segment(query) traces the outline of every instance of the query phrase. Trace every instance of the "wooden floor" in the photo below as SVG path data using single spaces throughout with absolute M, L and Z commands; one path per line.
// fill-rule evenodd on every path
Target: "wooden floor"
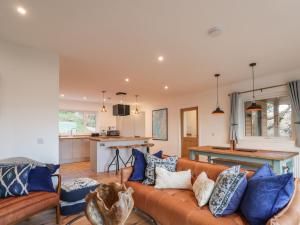
M 92 171 L 91 171 L 89 162 L 83 162 L 79 163 L 65 164 L 61 166 L 60 173 L 62 176 L 62 181 L 64 181 L 72 178 L 85 177 L 89 177 L 96 180 L 101 183 L 120 182 L 120 175 L 116 175 L 115 173 L 96 173 Z M 54 225 L 55 223 L 55 211 L 53 210 L 49 210 L 44 212 L 43 212 L 32 217 L 18 224 L 19 225 Z M 67 217 L 62 217 L 62 224 L 66 224 L 67 223 L 76 217 L 77 216 L 69 216 Z

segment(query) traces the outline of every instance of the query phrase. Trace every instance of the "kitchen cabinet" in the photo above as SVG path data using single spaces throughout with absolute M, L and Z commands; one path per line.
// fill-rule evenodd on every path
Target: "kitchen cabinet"
M 90 140 L 87 138 L 73 138 L 75 139 L 69 138 L 60 138 L 59 146 L 60 158 L 60 162 L 61 164 L 66 163 L 80 162 L 85 161 L 89 161 L 90 157 L 89 151 L 90 147 Z

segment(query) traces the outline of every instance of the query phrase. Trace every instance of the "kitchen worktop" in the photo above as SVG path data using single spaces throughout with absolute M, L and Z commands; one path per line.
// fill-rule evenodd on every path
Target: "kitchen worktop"
M 117 136 L 100 136 L 98 137 L 90 137 L 90 140 L 95 141 L 104 142 L 121 141 L 133 141 L 144 140 L 148 140 L 152 138 L 148 137 L 133 137 Z
M 134 137 L 116 136 L 102 136 L 92 137 L 89 135 L 69 135 L 71 136 L 66 135 L 64 136 L 59 136 L 59 139 L 63 140 L 72 139 L 89 139 L 93 141 L 105 142 L 118 141 L 126 141 L 143 140 L 148 140 L 152 138 L 148 137 Z

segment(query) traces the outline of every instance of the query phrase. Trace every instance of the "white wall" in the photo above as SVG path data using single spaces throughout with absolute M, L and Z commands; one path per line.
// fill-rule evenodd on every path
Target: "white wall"
M 166 153 L 179 155 L 181 154 L 180 131 L 180 109 L 197 106 L 199 107 L 199 145 L 227 145 L 228 135 L 229 110 L 230 104 L 228 94 L 235 91 L 243 91 L 251 89 L 251 80 L 240 82 L 238 82 L 228 86 L 224 87 L 221 81 L 220 99 L 220 103 L 226 114 L 221 116 L 212 115 L 211 112 L 214 110 L 216 102 L 216 90 L 214 89 L 175 98 L 169 100 L 164 103 L 160 103 L 155 105 L 149 105 L 145 107 L 146 115 L 146 136 L 151 136 L 152 131 L 151 126 L 152 121 L 151 112 L 153 109 L 164 108 L 168 108 L 169 118 L 169 141 L 154 141 L 156 146 L 155 149 L 163 149 Z M 259 148 L 270 149 L 274 150 L 299 151 L 300 148 L 296 148 L 292 142 L 281 142 L 279 143 L 267 139 L 260 141 L 245 140 L 240 142 L 240 147 Z M 256 79 L 257 88 L 285 83 L 292 80 L 300 79 L 300 70 L 290 71 L 290 72 L 274 74 Z
M 100 112 L 100 109 L 102 105 L 102 103 L 97 103 L 84 101 L 80 101 L 68 100 L 60 99 L 59 102 L 59 109 L 65 110 L 80 111 L 86 111 L 97 112 L 97 116 L 96 121 L 97 119 L 96 125 L 97 131 L 104 130 L 102 129 L 107 130 L 109 126 L 113 126 L 116 127 L 116 117 L 112 115 L 112 105 L 110 104 L 106 104 L 107 110 L 107 112 Z
M 58 112 L 59 78 L 59 57 L 54 54 L 27 47 L 22 46 L 5 41 L 0 39 L 0 158 L 4 158 L 18 156 L 28 157 L 45 162 L 54 163 L 58 163 L 59 154 L 58 153 Z

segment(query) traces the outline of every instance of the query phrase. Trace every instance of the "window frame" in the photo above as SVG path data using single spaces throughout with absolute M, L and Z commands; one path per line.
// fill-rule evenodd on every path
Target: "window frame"
M 244 94 L 240 95 L 239 106 L 239 130 L 238 135 L 239 133 L 239 139 L 243 142 L 249 142 L 247 143 L 254 141 L 254 142 L 267 141 L 274 144 L 279 142 L 282 143 L 289 143 L 294 140 L 294 111 L 292 107 L 292 133 L 291 137 L 278 137 L 272 136 L 274 137 L 264 136 L 246 136 L 245 133 L 245 113 L 244 108 L 245 102 L 253 100 L 252 99 L 252 93 L 246 93 L 248 94 Z M 286 88 L 285 89 L 277 90 L 269 90 L 261 92 L 256 92 L 255 94 L 256 98 L 254 99 L 258 100 L 262 100 L 271 98 L 284 97 L 289 96 Z
M 63 111 L 76 113 L 77 112 L 83 113 L 83 118 L 84 120 L 84 115 L 87 113 L 94 113 L 96 117 L 95 118 L 96 125 L 95 126 L 96 131 L 97 129 L 97 117 L 98 113 L 97 111 L 85 110 L 78 110 L 70 109 L 72 110 L 62 108 L 58 110 L 60 111 L 58 112 Z M 76 135 L 89 135 L 93 132 L 76 132 Z M 71 132 L 61 133 L 58 126 L 58 129 L 59 135 L 71 135 Z M 59 119 L 59 115 L 58 118 L 58 123 L 60 122 Z

